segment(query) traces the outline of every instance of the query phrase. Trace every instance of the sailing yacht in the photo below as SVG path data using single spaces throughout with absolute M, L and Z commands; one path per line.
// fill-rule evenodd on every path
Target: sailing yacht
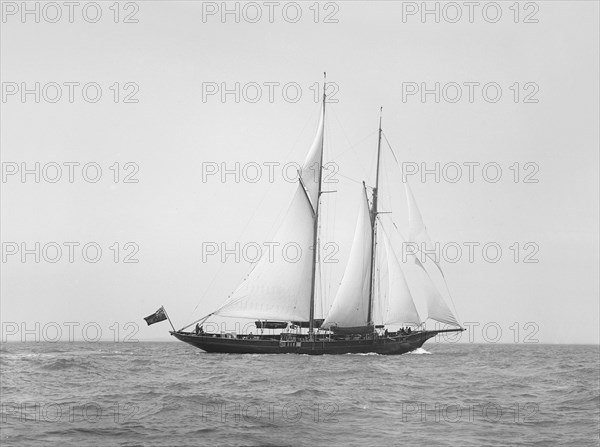
M 270 259 L 264 254 L 245 279 L 222 305 L 201 319 L 170 333 L 179 340 L 208 352 L 265 354 L 272 353 L 290 353 L 315 355 L 357 353 L 402 354 L 418 349 L 429 339 L 442 332 L 458 332 L 463 330 L 416 253 L 406 254 L 399 260 L 397 244 L 405 241 L 391 219 L 378 209 L 382 142 L 381 114 L 379 121 L 376 176 L 375 184 L 371 189 L 363 182 L 358 201 L 359 212 L 349 257 L 341 283 L 330 308 L 321 319 L 315 316 L 319 255 L 319 233 L 322 195 L 328 192 L 322 190 L 324 137 L 326 104 L 326 81 L 324 81 L 320 117 L 314 140 L 298 174 L 298 182 L 289 207 L 273 241 L 282 245 L 294 240 L 308 256 L 301 256 L 297 262 Z M 253 319 L 260 334 L 208 333 L 199 328 L 212 316 Z M 431 243 L 412 192 L 405 181 L 404 185 L 408 205 L 409 227 L 408 241 L 426 247 Z M 446 324 L 450 328 L 427 330 L 412 298 L 415 292 L 425 300 L 429 319 Z M 418 287 L 410 286 L 404 270 L 416 275 Z M 403 325 L 399 330 L 390 331 L 391 325 Z M 432 264 L 441 272 L 440 264 L 432 260 Z M 185 331 L 195 324 L 197 330 Z

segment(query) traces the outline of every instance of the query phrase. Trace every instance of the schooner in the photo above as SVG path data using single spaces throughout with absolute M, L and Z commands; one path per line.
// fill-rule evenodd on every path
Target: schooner
M 269 259 L 264 253 L 246 278 L 223 304 L 205 317 L 170 333 L 178 339 L 208 352 L 233 353 L 269 353 L 328 354 L 361 353 L 402 354 L 419 348 L 429 339 L 443 332 L 458 332 L 463 330 L 420 260 L 414 253 L 408 254 L 407 262 L 401 263 L 397 253 L 397 244 L 405 241 L 393 222 L 378 209 L 382 139 L 381 113 L 379 121 L 375 185 L 369 189 L 363 181 L 358 202 L 359 211 L 349 257 L 341 283 L 329 310 L 322 318 L 315 318 L 321 198 L 324 193 L 322 183 L 326 101 L 326 81 L 324 81 L 320 117 L 314 140 L 298 174 L 297 186 L 286 214 L 272 241 L 283 245 L 290 241 L 298 242 L 304 254 L 312 252 L 312 256 L 303 256 L 296 262 Z M 198 328 L 212 315 L 255 320 L 261 334 L 208 333 Z M 409 232 L 407 241 L 427 247 L 431 244 L 420 213 L 408 183 L 404 182 L 409 218 Z M 419 293 L 425 300 L 429 319 L 449 325 L 449 329 L 425 330 L 403 270 L 410 270 L 418 277 Z M 400 330 L 389 332 L 387 326 L 402 324 Z M 433 260 L 433 264 L 444 277 L 438 262 Z M 195 323 L 196 331 L 185 331 Z M 264 328 L 272 331 L 265 335 Z

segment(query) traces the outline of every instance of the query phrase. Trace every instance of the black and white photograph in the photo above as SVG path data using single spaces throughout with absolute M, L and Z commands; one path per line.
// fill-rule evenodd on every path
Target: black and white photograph
M 208 1 L 188 0 L 1 1 L 0 40 L 0 271 L 0 446 L 600 446 L 600 0 L 403 1 L 397 0 Z

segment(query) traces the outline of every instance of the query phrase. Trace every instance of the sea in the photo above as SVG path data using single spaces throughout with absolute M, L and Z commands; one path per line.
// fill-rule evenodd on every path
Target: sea
M 599 446 L 600 426 L 600 347 L 579 345 L 429 343 L 414 353 L 397 356 L 347 354 L 335 356 L 210 354 L 182 343 L 160 342 L 115 343 L 2 343 L 0 366 L 1 404 L 0 446 L 447 446 Z

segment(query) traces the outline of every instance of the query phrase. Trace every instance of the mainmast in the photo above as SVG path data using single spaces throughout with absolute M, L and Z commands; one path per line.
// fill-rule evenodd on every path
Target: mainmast
M 312 282 L 310 304 L 309 329 L 309 337 L 312 339 L 314 332 L 315 295 L 316 291 L 316 269 L 318 257 L 318 237 L 319 217 L 321 189 L 323 153 L 324 151 L 324 135 L 325 131 L 324 127 L 326 96 L 326 71 L 324 74 L 322 107 L 323 130 L 322 134 L 320 159 L 318 169 L 318 188 L 315 207 L 313 243 Z
M 372 238 L 371 242 L 372 252 L 372 256 L 370 274 L 370 287 L 368 311 L 368 318 L 367 320 L 369 325 L 373 325 L 372 309 L 373 311 L 374 279 L 374 275 L 376 255 L 376 246 L 377 248 L 376 239 L 377 229 L 378 199 L 379 180 L 380 160 L 381 147 L 382 125 L 382 106 L 380 109 L 380 115 L 378 137 L 377 159 L 376 172 L 376 179 L 375 186 L 373 190 L 373 200 L 371 216 L 371 220 Z

